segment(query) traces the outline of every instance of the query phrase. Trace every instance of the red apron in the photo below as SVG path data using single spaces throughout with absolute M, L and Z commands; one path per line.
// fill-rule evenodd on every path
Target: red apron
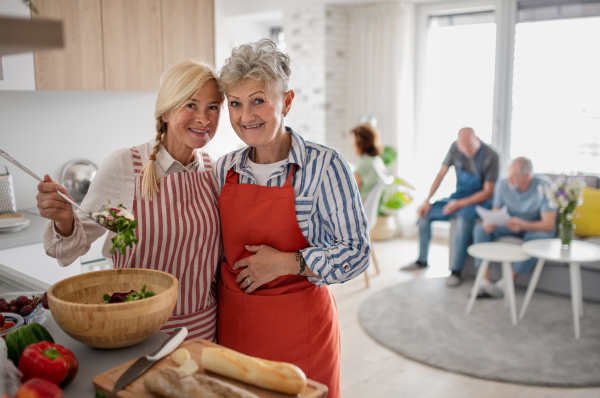
M 329 397 L 340 398 L 340 339 L 337 309 L 330 289 L 325 286 L 319 288 L 303 276 L 289 275 L 280 277 L 262 286 L 251 294 L 245 294 L 236 282 L 236 276 L 242 270 L 233 271 L 232 266 L 238 261 L 253 254 L 245 250 L 245 245 L 268 245 L 283 252 L 297 252 L 309 246 L 298 225 L 295 210 L 295 196 L 291 181 L 296 165 L 294 165 L 283 187 L 269 187 L 238 183 L 239 175 L 232 169 L 228 172 L 226 181 L 219 198 L 219 207 L 226 260 L 222 262 L 218 294 L 219 308 L 217 324 L 219 344 L 249 355 L 271 360 L 293 363 L 302 369 L 307 377 L 327 385 L 329 389 Z
M 125 255 L 121 255 L 117 250 L 113 256 L 114 268 L 137 268 L 154 269 L 167 272 L 177 277 L 179 284 L 178 300 L 172 316 L 161 330 L 169 333 L 178 327 L 186 327 L 189 332 L 186 340 L 199 337 L 216 342 L 216 322 L 217 306 L 215 273 L 221 257 L 220 227 L 218 218 L 216 180 L 212 171 L 209 156 L 203 153 L 204 172 L 183 172 L 173 173 L 160 180 L 160 191 L 153 200 L 142 199 L 140 193 L 142 161 L 139 152 L 136 148 L 131 148 L 136 184 L 133 206 L 133 214 L 138 223 L 135 234 L 139 241 L 133 248 L 127 248 Z

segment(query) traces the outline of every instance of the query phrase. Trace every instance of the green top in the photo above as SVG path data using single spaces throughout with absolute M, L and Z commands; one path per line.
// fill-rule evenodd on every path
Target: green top
M 355 171 L 355 173 L 359 174 L 362 180 L 362 185 L 359 190 L 362 202 L 363 202 L 374 187 L 381 179 L 379 175 L 376 171 L 375 164 L 381 162 L 382 165 L 383 163 L 382 159 L 378 156 L 363 155 L 360 160 Z

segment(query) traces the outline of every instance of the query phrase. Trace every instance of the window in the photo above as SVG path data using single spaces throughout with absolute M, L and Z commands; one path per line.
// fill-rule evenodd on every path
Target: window
M 496 32 L 493 11 L 435 16 L 429 18 L 426 42 L 424 87 L 419 132 L 419 156 L 423 180 L 432 181 L 440 166 L 452 142 L 456 140 L 458 131 L 462 127 L 472 127 L 480 138 L 485 142 L 490 143 L 492 137 Z M 447 196 L 455 190 L 455 174 L 450 172 L 437 192 L 436 198 Z
M 519 11 L 519 19 L 532 22 L 521 22 L 516 25 L 513 82 L 513 104 L 510 157 L 525 156 L 530 157 L 537 172 L 565 172 L 600 173 L 600 54 L 598 43 L 600 36 L 600 17 L 565 19 L 565 15 L 574 16 L 573 5 L 562 7 L 558 6 L 539 9 L 523 9 Z M 578 12 L 593 11 L 597 3 L 579 5 Z

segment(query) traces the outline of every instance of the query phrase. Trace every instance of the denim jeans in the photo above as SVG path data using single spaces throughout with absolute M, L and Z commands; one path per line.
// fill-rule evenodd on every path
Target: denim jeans
M 443 220 L 446 221 L 456 217 L 456 226 L 455 241 L 449 243 L 454 245 L 453 257 L 451 260 L 451 270 L 460 272 L 463 268 L 467 253 L 467 249 L 471 242 L 473 226 L 476 218 L 457 216 L 431 217 L 427 216 L 419 220 L 419 229 L 420 251 L 418 260 L 421 262 L 427 262 L 429 245 L 431 238 L 431 222 Z
M 481 224 L 474 227 L 473 238 L 474 243 L 492 242 L 500 237 L 511 236 L 522 238 L 525 242 L 538 239 L 548 239 L 556 237 L 556 231 L 549 232 L 543 231 L 524 231 L 517 233 L 512 232 L 505 226 L 497 226 L 495 230 L 491 233 L 486 232 Z M 531 259 L 520 262 L 513 263 L 513 270 L 520 275 L 527 274 L 534 266 L 537 260 L 536 258 L 531 258 Z M 478 267 L 483 260 L 475 259 L 475 265 Z

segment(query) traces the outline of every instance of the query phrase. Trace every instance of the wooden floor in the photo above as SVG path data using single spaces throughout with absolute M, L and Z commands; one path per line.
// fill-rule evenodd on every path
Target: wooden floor
M 534 387 L 482 380 L 436 369 L 405 358 L 378 344 L 365 333 L 358 322 L 358 309 L 361 302 L 370 295 L 387 287 L 416 278 L 442 277 L 448 275 L 448 248 L 443 244 L 432 244 L 429 261 L 432 266 L 429 270 L 410 273 L 397 271 L 400 266 L 416 259 L 418 252 L 418 242 L 414 240 L 393 240 L 384 242 L 376 242 L 374 246 L 381 273 L 375 276 L 374 266 L 369 268 L 370 288 L 366 289 L 363 276 L 342 285 L 331 286 L 338 305 L 342 347 L 341 381 L 343 398 L 377 398 L 381 397 L 434 398 L 504 397 L 519 398 L 569 398 L 600 397 L 600 388 L 586 389 L 565 389 Z

